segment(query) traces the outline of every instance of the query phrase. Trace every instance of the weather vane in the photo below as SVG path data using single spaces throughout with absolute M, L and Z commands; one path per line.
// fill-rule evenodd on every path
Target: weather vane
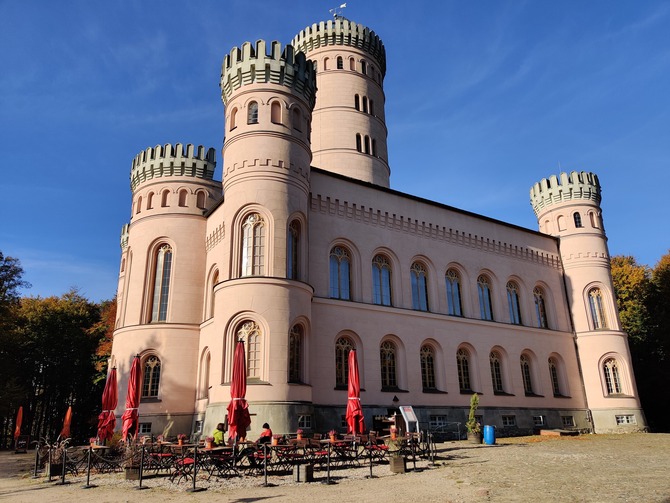
M 335 20 L 339 17 L 343 17 L 342 14 L 342 10 L 347 7 L 347 3 L 342 3 L 339 7 L 330 9 L 329 11 L 333 16 Z

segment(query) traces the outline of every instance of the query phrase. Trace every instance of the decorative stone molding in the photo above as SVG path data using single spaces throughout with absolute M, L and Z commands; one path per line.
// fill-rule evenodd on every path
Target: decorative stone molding
M 540 212 L 546 207 L 557 203 L 575 200 L 585 200 L 592 201 L 595 205 L 599 205 L 601 200 L 601 189 L 598 178 L 594 173 L 583 171 L 579 172 L 573 171 L 569 174 L 564 172 L 560 173 L 560 179 L 556 175 L 546 178 L 535 184 L 530 190 L 530 201 L 536 215 L 539 216 Z
M 174 146 L 167 144 L 148 148 L 133 159 L 130 177 L 131 181 L 131 190 L 135 190 L 139 184 L 155 178 L 175 176 L 186 176 L 212 180 L 216 164 L 216 152 L 212 147 L 207 150 L 201 145 L 197 147 L 197 153 L 192 143 L 185 146 L 177 142 Z
M 225 236 L 225 225 L 226 224 L 222 223 L 217 226 L 215 230 L 209 234 L 206 238 L 206 244 L 205 242 L 206 251 L 209 252 L 213 248 L 220 242 L 222 241 Z
M 461 246 L 501 255 L 505 255 L 519 260 L 532 262 L 558 269 L 562 268 L 561 260 L 558 255 L 536 251 L 528 247 L 511 244 L 434 224 L 421 221 L 400 215 L 392 214 L 361 205 L 353 204 L 328 197 L 324 198 L 318 194 L 311 197 L 311 209 L 318 212 L 352 220 L 366 224 L 394 230 L 415 236 L 442 241 Z
M 285 86 L 304 98 L 312 109 L 315 103 L 316 91 L 316 76 L 312 62 L 306 59 L 305 53 L 300 52 L 296 53 L 292 45 L 286 45 L 282 51 L 281 44 L 277 41 L 271 42 L 271 54 L 267 53 L 266 41 L 262 40 L 257 40 L 255 47 L 249 42 L 245 42 L 240 48 L 235 47 L 223 60 L 220 85 L 224 104 L 228 103 L 235 92 L 242 87 L 251 84 L 273 84 Z
M 261 168 L 274 168 L 279 170 L 290 171 L 296 174 L 305 181 L 309 181 L 310 169 L 301 169 L 301 167 L 291 163 L 290 164 L 283 160 L 265 159 L 253 159 L 245 160 L 240 163 L 235 163 L 229 166 L 224 166 L 224 177 L 227 177 L 236 171 L 243 170 L 250 168 L 256 169 Z
M 370 54 L 378 63 L 381 73 L 385 77 L 386 67 L 385 49 L 380 38 L 375 32 L 364 26 L 343 18 L 313 24 L 297 34 L 291 43 L 297 50 L 307 53 L 324 46 L 343 45 L 358 48 Z

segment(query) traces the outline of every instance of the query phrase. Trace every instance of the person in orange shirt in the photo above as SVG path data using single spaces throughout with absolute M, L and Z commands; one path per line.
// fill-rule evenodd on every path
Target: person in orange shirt
M 267 443 L 271 443 L 271 441 L 273 434 L 268 423 L 265 423 L 262 425 L 263 429 L 259 438 L 256 442 L 260 444 Z

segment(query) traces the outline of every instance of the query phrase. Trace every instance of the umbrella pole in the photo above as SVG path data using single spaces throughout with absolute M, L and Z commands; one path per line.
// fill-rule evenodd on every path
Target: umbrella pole
M 95 485 L 91 485 L 90 482 L 91 463 L 92 453 L 92 445 L 89 445 L 87 457 L 87 471 L 86 484 L 81 488 L 87 489 L 91 488 L 96 487 Z
M 372 444 L 368 439 L 369 451 L 369 463 L 370 473 L 368 477 L 366 478 L 376 478 L 373 474 L 373 467 Z
M 207 488 L 200 487 L 196 487 L 197 470 L 198 464 L 198 445 L 194 445 L 193 472 L 193 484 L 192 488 L 185 490 L 188 492 L 196 492 L 205 491 Z
M 144 445 L 140 445 L 141 452 L 140 453 L 139 477 L 139 483 L 137 487 L 136 488 L 137 490 L 141 490 L 148 489 L 148 487 L 147 486 L 143 486 L 143 472 L 144 460 L 145 450 Z
M 61 480 L 54 485 L 63 485 L 68 484 L 71 482 L 65 480 L 65 476 L 67 464 L 67 450 L 64 446 L 63 449 L 62 463 L 61 476 Z
M 49 445 L 48 450 L 48 477 L 46 482 L 50 483 L 51 481 L 51 474 L 53 465 L 52 462 L 53 461 L 52 456 L 52 452 L 51 445 Z
M 36 443 L 35 450 L 35 457 L 34 468 L 33 479 L 38 478 L 39 462 L 39 443 Z

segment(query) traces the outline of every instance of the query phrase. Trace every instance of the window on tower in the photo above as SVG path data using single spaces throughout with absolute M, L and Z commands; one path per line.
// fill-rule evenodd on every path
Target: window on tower
M 264 274 L 264 257 L 265 223 L 261 216 L 257 213 L 253 213 L 246 217 L 242 226 L 242 249 L 241 276 L 255 276 Z
M 339 56 L 337 58 L 337 69 L 343 69 L 343 58 Z
M 151 317 L 151 322 L 162 322 L 166 321 L 169 296 L 170 280 L 172 264 L 172 251 L 170 245 L 164 244 L 158 248 L 154 261 L 154 274 Z
M 602 291 L 598 288 L 592 288 L 588 293 L 588 299 L 592 323 L 595 330 L 608 328 L 608 324 L 604 306 Z
M 255 101 L 253 101 L 249 103 L 248 108 L 248 112 L 247 123 L 250 124 L 258 124 L 259 120 L 258 119 L 258 114 L 259 112 L 258 107 L 258 103 Z
M 350 277 L 351 257 L 348 250 L 341 246 L 335 246 L 330 253 L 330 297 L 335 299 L 350 300 Z
M 576 212 L 573 215 L 575 226 L 577 228 L 581 228 L 583 227 L 580 213 Z

